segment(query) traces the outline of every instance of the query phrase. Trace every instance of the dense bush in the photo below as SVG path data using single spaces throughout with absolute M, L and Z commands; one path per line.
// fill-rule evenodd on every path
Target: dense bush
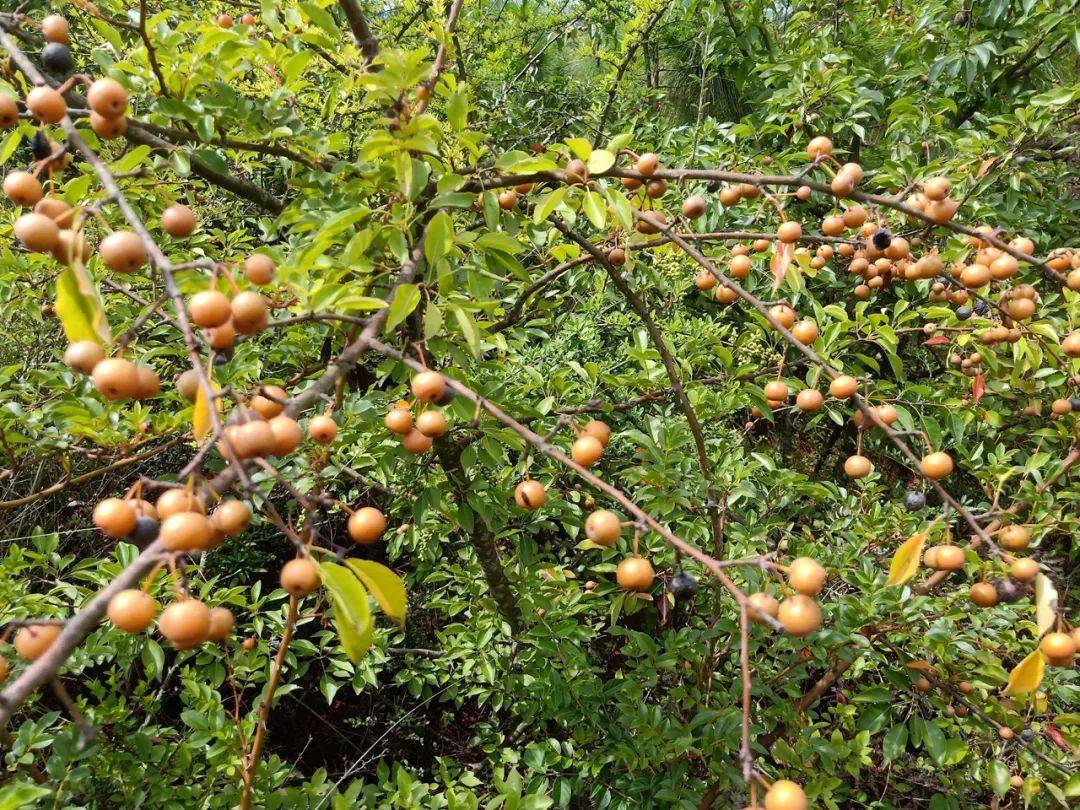
M 792 779 L 815 807 L 1069 807 L 1079 795 L 1080 685 L 1071 656 L 1045 656 L 1047 633 L 1075 633 L 1080 383 L 1080 261 L 1076 246 L 1079 15 L 1067 1 L 976 4 L 939 0 L 823 6 L 753 2 L 592 4 L 276 2 L 30 2 L 1 11 L 0 158 L 6 178 L 31 167 L 79 216 L 67 225 L 95 246 L 85 261 L 33 249 L 29 209 L 7 183 L 0 218 L 0 275 L 6 340 L 0 346 L 0 557 L 2 807 L 745 807 L 791 808 L 767 784 Z M 166 552 L 163 538 L 102 535 L 91 513 L 103 498 L 155 498 L 178 487 L 251 505 L 247 531 Z M 225 641 L 174 645 L 158 631 L 124 633 L 103 615 L 118 588 L 143 588 L 163 606 L 201 600 L 236 617 Z M 273 412 L 273 384 L 314 435 L 331 415 L 337 435 L 284 453 L 241 452 L 252 396 Z M 161 394 L 112 402 L 64 351 L 88 340 L 157 373 Z M 271 314 L 227 346 L 188 324 L 193 296 L 211 287 L 233 299 L 259 289 Z M 402 401 L 424 411 L 409 383 L 426 366 L 449 379 L 445 435 L 400 437 L 383 423 Z M 821 605 L 823 626 L 803 638 L 750 620 L 743 595 L 765 592 L 794 605 L 793 588 Z M 323 587 L 300 599 L 281 588 L 281 568 L 294 557 L 317 559 Z M 593 465 L 563 456 L 590 419 L 610 425 L 611 440 Z M 66 622 L 62 636 L 33 664 L 14 650 L 32 622 Z M 116 272 L 103 239 L 147 225 L 120 258 L 152 248 L 135 273 Z M 611 548 L 586 538 L 586 518 L 604 508 L 626 521 Z M 349 513 L 376 506 L 389 524 L 376 542 L 354 542 Z M 43 101 L 28 97 L 42 83 L 61 86 L 70 118 L 39 126 Z M 117 81 L 128 99 L 125 135 L 116 116 L 89 116 L 105 92 Z M 806 349 L 777 325 L 782 303 L 818 327 Z M 640 553 L 657 577 L 634 591 L 616 568 Z M 829 575 L 820 593 L 786 566 L 797 558 L 814 558 Z M 934 484 L 918 460 L 945 451 L 956 468 Z M 515 488 L 531 478 L 547 490 L 541 509 L 523 508 Z M 923 550 L 963 547 L 957 566 L 920 564 Z M 177 202 L 195 212 L 192 235 L 161 220 Z M 932 224 L 940 177 L 959 209 Z M 859 396 L 828 396 L 837 372 L 859 378 Z M 272 282 L 243 269 L 251 254 L 273 259 Z M 658 236 L 641 234 L 641 211 L 667 212 Z M 866 228 L 828 221 L 861 205 L 868 209 Z M 54 45 L 65 38 L 51 12 L 68 19 L 72 66 Z M 844 473 L 852 455 L 872 463 L 864 478 Z M 850 163 L 866 176 L 836 197 Z M 631 188 L 653 174 L 655 199 Z M 800 223 L 801 238 L 783 240 L 783 222 Z M 987 583 L 995 606 L 972 604 Z M 639 155 L 660 155 L 655 176 Z

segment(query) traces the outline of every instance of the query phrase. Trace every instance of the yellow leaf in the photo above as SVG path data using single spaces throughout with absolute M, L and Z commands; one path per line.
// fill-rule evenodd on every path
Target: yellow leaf
M 927 532 L 923 531 L 912 536 L 901 545 L 896 552 L 891 562 L 889 575 L 885 587 L 903 584 L 914 576 L 918 569 L 923 549 L 927 536 Z
M 388 568 L 374 561 L 350 558 L 345 561 L 346 566 L 359 578 L 376 600 L 384 612 L 401 627 L 405 622 L 407 595 L 404 584 L 398 575 Z
M 193 425 L 193 435 L 197 441 L 202 441 L 211 431 L 211 416 L 208 401 L 200 384 L 197 388 L 196 398 L 194 403 L 192 419 Z M 212 390 L 216 392 L 221 389 L 213 380 L 209 371 L 207 373 Z M 215 405 L 220 412 L 221 404 L 219 399 L 215 399 Z
M 1003 694 L 1008 695 L 1022 694 L 1033 691 L 1039 686 L 1044 677 L 1045 661 L 1040 651 L 1036 649 L 1019 663 L 1010 674 L 1008 682 Z
M 94 284 L 79 261 L 75 261 L 72 265 L 65 268 L 57 278 L 55 310 L 69 342 L 92 341 L 107 346 L 111 343 L 111 335 L 98 292 Z
M 1041 573 L 1036 576 L 1035 585 L 1036 608 L 1037 618 L 1037 637 L 1041 637 L 1045 633 L 1052 628 L 1055 622 L 1058 603 L 1058 592 L 1050 579 Z

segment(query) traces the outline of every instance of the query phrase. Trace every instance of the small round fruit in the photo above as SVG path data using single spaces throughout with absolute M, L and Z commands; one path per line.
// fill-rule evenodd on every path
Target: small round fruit
M 686 571 L 678 571 L 672 577 L 667 586 L 669 592 L 678 598 L 689 598 L 694 596 L 697 592 L 699 588 L 698 578 Z
M 217 290 L 204 290 L 192 295 L 188 302 L 188 311 L 192 321 L 198 326 L 205 329 L 210 329 L 218 327 L 229 321 L 232 316 L 231 304 L 227 296 Z
M 1046 657 L 1058 659 L 1065 658 L 1072 656 L 1077 652 L 1077 646 L 1072 636 L 1066 633 L 1058 632 L 1052 632 L 1045 635 L 1040 643 L 1040 649 Z
M 498 194 L 497 200 L 499 207 L 503 210 L 511 210 L 517 205 L 518 197 L 517 193 L 512 189 L 507 189 Z
M 63 16 L 56 14 L 52 14 L 45 17 L 41 23 L 41 32 L 47 41 L 64 44 L 69 44 L 70 40 L 70 31 L 69 24 Z
M 108 619 L 120 630 L 130 633 L 142 632 L 148 628 L 157 614 L 159 607 L 158 603 L 148 594 L 138 589 L 126 589 L 119 592 L 110 599 L 107 610 Z
M 215 527 L 227 536 L 234 536 L 243 532 L 249 525 L 252 515 L 251 508 L 244 502 L 233 498 L 222 502 L 213 512 L 211 518 Z
M 259 415 L 268 420 L 280 415 L 284 409 L 288 396 L 284 389 L 275 385 L 261 385 L 259 394 L 252 398 L 251 406 Z
M 156 508 L 159 519 L 163 520 L 172 515 L 185 512 L 193 512 L 201 514 L 205 512 L 205 505 L 203 499 L 198 495 L 181 488 L 166 489 L 156 502 Z
M 582 434 L 592 436 L 598 440 L 606 448 L 609 443 L 611 435 L 611 428 L 604 422 L 600 420 L 591 420 L 582 427 Z
M 419 431 L 418 429 L 413 429 L 402 437 L 402 446 L 405 451 L 412 454 L 419 454 L 424 453 L 431 449 L 433 443 L 432 438 Z
M 437 372 L 431 371 L 425 371 L 417 374 L 412 378 L 410 386 L 415 397 L 422 402 L 432 403 L 438 400 L 444 393 L 446 386 L 445 378 Z
M 645 153 L 640 155 L 635 163 L 635 169 L 641 174 L 646 177 L 651 177 L 655 172 L 659 165 L 659 159 L 657 155 L 653 153 Z
M 859 387 L 859 383 L 855 378 L 848 375 L 840 375 L 831 382 L 830 387 L 830 394 L 837 399 L 846 399 L 855 394 Z
M 826 580 L 827 574 L 825 569 L 814 559 L 807 557 L 799 557 L 792 561 L 789 566 L 787 575 L 789 584 L 798 592 L 807 596 L 815 596 L 820 592 Z
M 6 658 L 0 655 L 0 684 L 6 681 L 10 671 L 10 666 Z
M 695 275 L 695 286 L 702 291 L 707 291 L 715 287 L 717 283 L 715 276 L 708 270 L 702 270 Z
M 125 273 L 133 272 L 143 267 L 147 260 L 147 251 L 141 239 L 133 232 L 120 230 L 110 234 L 98 245 L 98 252 L 103 262 L 112 270 Z
M 149 399 L 157 396 L 160 392 L 160 379 L 155 371 L 149 366 L 136 366 L 137 375 L 138 389 L 135 398 L 141 400 Z
M 802 228 L 800 223 L 793 221 L 788 221 L 781 224 L 777 232 L 778 237 L 782 243 L 790 244 L 798 241 L 802 236 Z
M 292 453 L 303 439 L 303 433 L 298 423 L 290 417 L 284 415 L 280 415 L 268 420 L 274 439 L 273 455 L 280 458 Z
M 283 567 L 280 573 L 280 584 L 285 591 L 297 597 L 304 597 L 315 591 L 319 586 L 321 581 L 317 566 L 313 561 L 307 558 L 299 558 L 290 561 Z
M 113 140 L 122 137 L 125 133 L 127 129 L 127 120 L 124 116 L 110 117 L 104 116 L 92 111 L 89 117 L 90 124 L 92 131 L 104 140 Z
M 827 136 L 817 136 L 810 141 L 807 148 L 807 153 L 812 160 L 831 155 L 833 151 L 833 143 Z
M 682 214 L 689 219 L 696 219 L 702 216 L 706 210 L 706 200 L 700 195 L 692 195 L 684 200 L 682 207 Z
M 395 433 L 404 435 L 410 432 L 413 428 L 413 420 L 411 412 L 408 408 L 402 408 L 394 407 L 388 412 L 384 418 L 384 423 L 388 429 Z
M 1022 558 L 1012 561 L 1010 568 L 1010 573 L 1013 578 L 1021 582 L 1031 582 L 1038 576 L 1040 569 L 1038 562 L 1029 558 Z
M 214 528 L 209 519 L 205 516 L 196 512 L 180 512 L 163 518 L 159 531 L 159 537 L 165 548 L 171 551 L 183 551 L 187 552 L 203 550 L 209 547 L 214 536 Z
M 775 780 L 766 793 L 764 805 L 766 810 L 807 810 L 809 805 L 804 791 L 798 784 L 786 779 Z
M 13 642 L 17 654 L 25 660 L 32 661 L 42 656 L 60 634 L 62 626 L 53 624 L 40 624 L 20 627 L 16 633 Z
M 993 585 L 987 582 L 979 582 L 972 585 L 969 594 L 970 600 L 976 605 L 983 608 L 993 607 L 998 601 L 998 595 L 996 590 Z
M 276 446 L 276 441 L 273 431 L 268 422 L 261 419 L 254 419 L 243 424 L 227 429 L 227 435 L 233 446 L 234 451 L 242 458 L 251 458 L 267 456 L 273 453 Z
M 948 476 L 953 470 L 954 466 L 951 457 L 946 453 L 939 451 L 927 455 L 921 460 L 920 465 L 922 471 L 925 476 L 932 480 L 940 480 Z
M 86 374 L 91 374 L 95 366 L 104 359 L 104 347 L 95 341 L 87 340 L 72 343 L 64 353 L 64 363 L 74 370 Z
M 795 324 L 791 329 L 793 335 L 798 341 L 804 345 L 811 345 L 816 341 L 820 334 L 817 324 L 812 320 L 801 320 Z
M 625 266 L 626 261 L 626 251 L 622 248 L 615 247 L 608 251 L 607 256 L 608 262 L 617 267 Z
M 546 489 L 543 484 L 535 480 L 529 479 L 519 483 L 515 489 L 514 499 L 518 506 L 525 509 L 533 510 L 541 508 L 546 503 L 547 497 Z
M 448 423 L 443 413 L 436 410 L 426 410 L 417 417 L 416 422 L 416 429 L 423 434 L 429 437 L 436 437 L 444 435 L 448 429 Z
M 221 606 L 210 609 L 210 623 L 207 635 L 207 640 L 214 642 L 221 642 L 228 638 L 232 631 L 235 625 L 235 618 L 231 611 Z
M 239 293 L 232 299 L 231 306 L 233 322 L 237 331 L 243 334 L 252 334 L 261 330 L 268 320 L 269 314 L 269 305 L 266 299 L 259 293 L 252 291 L 244 291 Z
M 189 369 L 177 376 L 176 381 L 177 389 L 183 398 L 190 402 L 194 402 L 197 396 L 200 384 L 199 375 L 195 369 Z
M 275 264 L 271 258 L 263 254 L 256 253 L 248 256 L 244 263 L 244 272 L 246 277 L 251 283 L 259 285 L 264 285 L 268 284 L 273 280 L 275 272 Z
M 998 542 L 1001 547 L 1009 551 L 1023 551 L 1030 545 L 1031 539 L 1031 533 L 1026 527 L 1019 525 L 1011 525 L 1002 529 L 998 538 Z
M 14 171 L 6 175 L 3 182 L 3 193 L 15 204 L 26 207 L 31 207 L 37 204 L 43 197 L 43 191 L 40 181 L 33 175 L 24 171 Z
M 130 501 L 118 498 L 105 498 L 94 507 L 92 519 L 95 526 L 107 536 L 115 538 L 125 537 L 135 529 L 137 513 Z
M 796 318 L 796 313 L 791 307 L 785 304 L 777 304 L 769 309 L 769 313 L 772 319 L 787 329 L 791 329 L 795 322 Z
M 803 594 L 795 594 L 786 598 L 780 603 L 777 615 L 778 620 L 789 634 L 798 637 L 803 637 L 819 629 L 822 625 L 822 614 L 819 606 L 812 598 Z
M 143 549 L 158 538 L 160 529 L 160 524 L 156 517 L 144 514 L 139 514 L 136 520 L 136 524 L 134 529 L 126 539 L 141 549 Z
M 904 504 L 906 510 L 913 512 L 923 509 L 926 505 L 926 498 L 923 492 L 913 490 L 906 493 Z
M 764 395 L 768 400 L 783 401 L 787 399 L 789 395 L 789 390 L 787 385 L 781 381 L 777 380 L 773 380 L 764 386 Z
M 964 550 L 961 547 L 949 544 L 944 544 L 936 547 L 935 565 L 933 567 L 937 570 L 954 571 L 963 567 L 965 560 Z
M 590 467 L 600 458 L 603 452 L 603 444 L 595 436 L 589 435 L 581 435 L 573 444 L 571 450 L 571 456 L 574 461 L 584 467 Z
M 721 304 L 731 304 L 737 299 L 738 295 L 735 291 L 728 287 L 724 286 L 718 286 L 715 291 L 714 296 L 717 301 Z
M 572 184 L 585 184 L 588 180 L 588 169 L 586 164 L 580 159 L 573 159 L 567 163 L 565 171 L 567 180 Z
M 18 123 L 19 110 L 15 99 L 8 95 L 0 94 L 0 129 L 13 129 Z
M 766 623 L 765 615 L 775 619 L 778 614 L 780 604 L 776 598 L 770 594 L 763 592 L 755 592 L 747 595 L 747 608 L 749 620 L 756 623 Z
M 210 631 L 211 619 L 211 612 L 203 602 L 193 599 L 186 599 L 169 605 L 162 611 L 158 619 L 158 629 L 177 649 L 184 649 L 198 645 L 207 640 Z
M 321 415 L 312 418 L 309 423 L 308 432 L 311 438 L 315 441 L 321 444 L 328 444 L 334 441 L 337 434 L 337 424 L 331 416 L 325 415 Z
M 648 560 L 637 556 L 624 558 L 619 564 L 616 571 L 616 579 L 620 587 L 626 590 L 639 592 L 648 590 L 652 586 L 655 576 L 654 568 Z
M 139 392 L 139 377 L 138 370 L 134 364 L 124 358 L 107 358 L 96 364 L 91 375 L 93 385 L 106 399 L 114 401 L 135 398 Z
M 58 244 L 60 233 L 60 229 L 54 221 L 46 215 L 38 213 L 28 213 L 19 217 L 14 226 L 14 234 L 28 251 L 44 253 L 51 252 Z
M 586 520 L 585 527 L 585 532 L 588 539 L 599 545 L 610 547 L 616 543 L 621 533 L 620 521 L 617 515 L 610 511 L 603 509 L 598 509 L 591 513 Z
M 128 105 L 128 96 L 122 85 L 110 78 L 102 78 L 97 80 L 92 84 L 87 93 L 87 102 L 90 109 L 102 116 L 114 118 L 124 115 Z
M 387 524 L 385 517 L 381 511 L 376 508 L 368 506 L 354 511 L 348 521 L 347 529 L 350 536 L 354 542 L 363 545 L 369 545 L 375 543 L 385 532 Z
M 169 206 L 163 213 L 161 219 L 163 229 L 171 236 L 175 238 L 185 238 L 190 236 L 195 230 L 197 223 L 193 210 L 185 204 L 176 203 Z
M 26 107 L 38 121 L 44 124 L 54 124 L 60 121 L 67 112 L 67 105 L 62 95 L 56 90 L 49 87 L 39 86 L 30 91 L 26 98 Z
M 800 391 L 796 398 L 796 404 L 799 409 L 804 412 L 811 413 L 818 411 L 824 405 L 824 397 L 817 389 L 810 388 Z
M 869 459 L 861 455 L 852 455 L 847 458 L 844 463 L 844 471 L 850 478 L 857 479 L 868 476 L 873 471 L 873 466 Z

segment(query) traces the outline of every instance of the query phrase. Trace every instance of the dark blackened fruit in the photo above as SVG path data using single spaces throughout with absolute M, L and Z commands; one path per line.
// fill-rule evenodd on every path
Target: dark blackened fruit
M 71 71 L 73 61 L 72 56 L 72 52 L 68 46 L 60 43 L 51 42 L 46 44 L 42 52 L 42 62 L 50 72 L 60 74 L 65 74 Z
M 136 518 L 135 527 L 130 534 L 127 539 L 140 548 L 144 548 L 152 542 L 157 539 L 160 525 L 159 521 L 149 516 L 141 515 Z
M 999 602 L 1014 603 L 1023 597 L 1026 589 L 1022 584 L 1011 578 L 996 580 L 992 583 L 997 591 Z
M 906 493 L 904 505 L 906 509 L 912 512 L 922 510 L 926 505 L 926 498 L 924 493 L 917 491 L 910 491 Z
M 668 585 L 668 590 L 677 597 L 684 597 L 693 596 L 697 591 L 699 587 L 698 579 L 694 575 L 681 571 L 675 574 L 671 579 Z
M 44 160 L 49 157 L 52 151 L 51 143 L 44 129 L 38 129 L 31 140 L 30 148 L 32 156 L 37 160 Z
M 958 320 L 964 321 L 969 319 L 972 317 L 973 311 L 971 307 L 965 306 L 961 306 L 956 310 L 955 314 Z
M 892 236 L 888 229 L 880 228 L 873 233 L 872 239 L 872 243 L 875 248 L 880 251 L 883 251 L 888 248 L 892 241 Z

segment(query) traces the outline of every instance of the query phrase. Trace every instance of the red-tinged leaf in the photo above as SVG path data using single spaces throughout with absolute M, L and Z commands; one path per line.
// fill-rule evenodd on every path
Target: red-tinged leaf
M 933 346 L 942 345 L 950 343 L 950 339 L 945 335 L 936 335 L 923 341 L 922 345 L 927 346 Z
M 928 662 L 922 659 L 911 661 L 904 666 L 909 669 L 931 672 L 935 668 Z
M 984 160 L 980 166 L 976 174 L 976 179 L 982 178 L 997 161 L 997 157 L 991 157 Z
M 1048 723 L 1043 727 L 1048 736 L 1060 747 L 1071 752 L 1071 748 L 1059 730 L 1053 725 Z
M 774 277 L 773 294 L 777 291 L 783 282 L 788 268 L 792 260 L 794 253 L 794 244 L 778 243 L 770 260 L 770 267 Z
M 985 390 L 985 382 L 983 374 L 977 374 L 972 380 L 972 388 L 973 400 L 976 405 L 983 397 Z

